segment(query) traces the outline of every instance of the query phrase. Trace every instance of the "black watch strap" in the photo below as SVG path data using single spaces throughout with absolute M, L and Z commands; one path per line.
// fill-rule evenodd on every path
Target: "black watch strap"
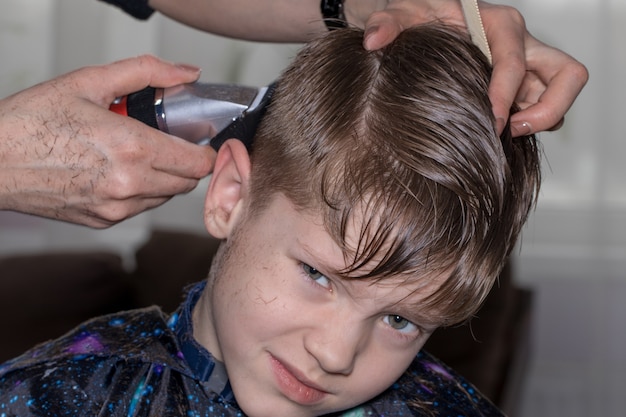
M 105 2 L 116 6 L 120 8 L 132 16 L 138 19 L 142 20 L 146 20 L 153 14 L 154 10 L 148 4 L 148 0 L 100 0 Z
M 347 22 L 345 17 L 344 8 L 344 0 L 321 0 L 321 10 L 324 21 L 326 25 L 329 30 L 333 30 L 347 27 Z

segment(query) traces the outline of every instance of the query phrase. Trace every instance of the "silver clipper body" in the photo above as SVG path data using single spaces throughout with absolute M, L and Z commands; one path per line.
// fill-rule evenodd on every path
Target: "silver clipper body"
M 215 84 L 196 82 L 167 88 L 154 88 L 150 87 L 117 100 L 110 106 L 113 111 L 130 116 L 164 132 L 177 136 L 196 144 L 209 145 L 216 149 L 228 138 L 238 138 L 250 149 L 255 131 L 271 99 L 275 84 L 260 88 L 256 88 L 232 84 Z

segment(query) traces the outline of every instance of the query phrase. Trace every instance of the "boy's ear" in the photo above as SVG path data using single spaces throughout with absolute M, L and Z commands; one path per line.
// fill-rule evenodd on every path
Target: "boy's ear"
M 228 237 L 242 210 L 247 197 L 250 171 L 250 159 L 247 149 L 241 141 L 234 139 L 228 139 L 219 149 L 205 200 L 204 215 L 204 221 L 208 232 L 214 237 L 223 239 Z

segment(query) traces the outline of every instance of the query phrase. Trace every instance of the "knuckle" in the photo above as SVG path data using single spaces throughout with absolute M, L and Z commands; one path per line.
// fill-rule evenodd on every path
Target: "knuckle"
M 117 144 L 116 149 L 120 157 L 126 160 L 134 160 L 140 157 L 146 151 L 144 141 L 140 133 L 133 133 L 128 135 L 124 140 Z
M 110 200 L 117 202 L 127 200 L 131 198 L 137 194 L 137 185 L 135 180 L 133 176 L 128 173 L 117 173 L 110 179 L 109 186 L 109 196 Z
M 152 64 L 161 61 L 154 55 L 150 54 L 146 53 L 147 54 L 142 54 L 137 56 L 135 59 L 139 61 L 141 63 Z
M 123 141 L 117 142 L 114 151 L 115 155 L 114 160 L 123 167 L 139 166 L 142 165 L 142 161 L 147 159 L 150 154 L 147 142 L 140 132 L 132 132 L 127 135 Z
M 101 218 L 105 227 L 111 226 L 120 222 L 135 214 L 121 204 L 117 204 L 119 205 L 109 207 L 102 213 Z
M 501 5 L 501 10 L 503 14 L 506 14 L 513 24 L 522 27 L 526 27 L 525 19 L 519 10 L 514 7 L 507 5 Z
M 579 85 L 584 86 L 587 82 L 589 78 L 589 72 L 585 65 L 577 61 L 570 66 L 569 70 L 573 79 L 577 81 Z
M 110 202 L 101 204 L 90 207 L 86 213 L 88 219 L 85 224 L 92 228 L 101 229 L 106 229 L 118 223 L 131 216 L 132 214 L 127 207 L 125 207 L 123 203 L 115 202 Z

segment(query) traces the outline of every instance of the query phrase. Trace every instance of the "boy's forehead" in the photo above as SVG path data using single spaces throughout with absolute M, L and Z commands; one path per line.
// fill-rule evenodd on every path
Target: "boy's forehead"
M 336 274 L 348 280 L 363 280 L 362 277 L 367 276 L 364 280 L 370 285 L 388 289 L 396 287 L 405 288 L 407 295 L 416 293 L 429 294 L 435 291 L 451 274 L 452 270 L 440 271 L 417 272 L 413 270 L 402 270 L 380 277 L 371 274 L 392 250 L 392 242 L 399 232 L 398 230 L 391 230 L 388 238 L 383 241 L 367 262 L 359 263 L 359 257 L 365 246 L 371 245 L 373 240 L 378 238 L 372 235 L 378 228 L 380 221 L 379 217 L 373 216 L 361 207 L 353 211 L 347 223 L 345 238 L 341 240 L 336 238 L 337 233 L 329 230 L 329 225 L 325 224 L 323 217 L 318 211 L 307 210 L 304 215 L 317 229 L 316 236 L 323 236 L 323 241 L 316 239 L 310 239 L 312 235 L 308 233 L 296 236 L 298 243 L 310 256 L 330 270 L 324 272 Z
M 292 231 L 299 234 L 300 244 L 311 253 L 331 266 L 334 272 L 347 278 L 357 278 L 367 276 L 375 279 L 377 277 L 371 273 L 390 256 L 399 256 L 395 253 L 401 230 L 400 221 L 394 221 L 388 218 L 383 219 L 384 204 L 372 204 L 375 198 L 371 196 L 364 197 L 362 201 L 353 204 L 348 208 L 335 208 L 323 203 L 314 203 L 310 207 L 302 208 L 298 207 L 287 197 L 279 193 L 280 199 L 285 202 L 300 216 L 315 228 L 314 235 L 309 231 L 303 234 L 296 227 Z M 391 275 L 397 275 L 401 281 L 415 280 L 416 274 L 415 270 L 406 268 L 394 271 Z M 284 210 L 279 205 L 275 208 L 279 211 Z M 313 235 L 317 239 L 310 239 Z
M 371 237 L 366 234 L 362 233 L 364 214 L 363 209 L 360 204 L 352 210 L 345 226 L 345 236 L 341 237 L 342 232 L 338 231 L 336 225 L 329 224 L 329 216 L 324 214 L 329 208 L 315 203 L 308 207 L 299 207 L 288 197 L 279 192 L 270 198 L 270 203 L 264 211 L 268 211 L 269 217 L 275 219 L 276 224 L 282 224 L 286 226 L 282 237 L 296 242 L 299 247 L 320 262 L 324 262 L 326 266 L 337 272 L 342 271 L 352 264 L 352 260 L 359 251 L 361 246 Z M 363 271 L 367 271 L 372 268 L 376 260 L 380 260 L 378 255 L 371 264 L 363 266 Z M 258 218 L 258 222 L 264 222 L 268 219 Z M 370 219 L 369 223 L 374 224 L 376 219 Z
M 337 272 L 344 271 L 354 265 L 354 261 L 362 251 L 364 246 L 369 245 L 374 236 L 371 236 L 381 223 L 379 215 L 374 215 L 366 209 L 367 203 L 361 202 L 350 209 L 350 215 L 341 221 L 329 221 L 333 217 L 324 214 L 334 209 L 327 207 L 309 208 L 302 210 L 296 209 L 318 229 L 319 235 L 326 237 L 326 244 L 321 246 L 317 245 L 313 246 L 307 244 L 306 239 L 301 239 L 302 245 L 312 253 L 317 253 L 328 260 L 333 260 Z M 370 262 L 359 267 L 358 275 L 368 274 L 383 258 L 385 253 L 389 248 L 390 243 L 383 243 L 379 251 L 375 253 Z

